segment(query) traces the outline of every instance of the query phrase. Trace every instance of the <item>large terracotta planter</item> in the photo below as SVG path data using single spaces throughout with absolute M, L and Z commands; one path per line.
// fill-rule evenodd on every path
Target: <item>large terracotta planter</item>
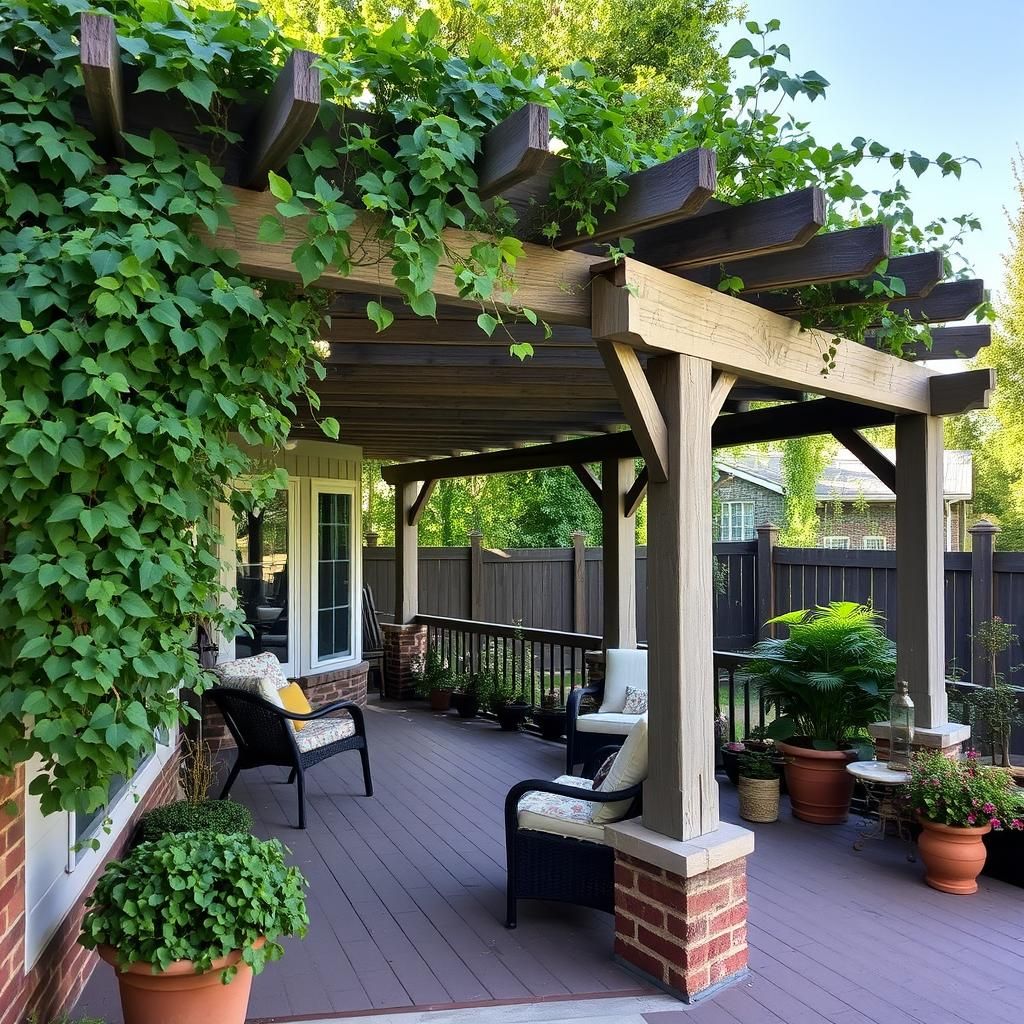
M 785 758 L 785 778 L 794 816 L 802 820 L 819 824 L 839 824 L 847 821 L 855 780 L 846 770 L 846 765 L 857 758 L 854 750 L 818 750 L 788 742 L 777 742 L 776 746 Z
M 987 852 L 982 838 L 992 830 L 989 824 L 978 827 L 958 827 L 936 823 L 919 816 L 922 831 L 918 839 L 918 849 L 926 869 L 925 880 L 928 885 L 940 891 L 953 894 L 966 895 L 975 893 L 978 889 L 977 878 L 985 864 Z
M 429 697 L 430 707 L 433 712 L 447 712 L 451 705 L 452 689 L 447 689 L 438 688 L 432 690 Z
M 113 966 L 117 973 L 124 1020 L 125 1024 L 244 1024 L 253 976 L 250 968 L 241 961 L 241 950 L 213 962 L 210 970 L 197 974 L 191 961 L 176 961 L 165 971 L 154 973 L 151 964 L 134 963 L 124 971 L 118 966 L 117 951 L 108 946 L 100 946 L 97 951 L 102 959 Z M 222 984 L 221 975 L 223 969 L 236 964 L 237 972 L 228 984 Z

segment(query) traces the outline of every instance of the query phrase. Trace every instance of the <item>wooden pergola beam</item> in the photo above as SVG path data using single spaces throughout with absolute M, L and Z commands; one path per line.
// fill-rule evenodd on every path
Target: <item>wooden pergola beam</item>
M 426 480 L 423 483 L 415 499 L 409 508 L 407 516 L 409 526 L 415 526 L 418 522 L 437 484 L 437 480 Z
M 476 162 L 476 170 L 478 181 L 477 192 L 481 199 L 489 199 L 518 184 L 529 179 L 542 170 L 549 155 L 549 112 L 546 107 L 533 103 L 528 103 L 490 130 L 482 141 L 481 150 Z
M 624 504 L 623 513 L 627 518 L 635 515 L 646 494 L 649 478 L 646 466 L 644 466 L 637 475 L 624 497 Z
M 710 150 L 697 148 L 625 177 L 628 190 L 618 201 L 615 210 L 599 215 L 595 231 L 584 235 L 568 225 L 555 242 L 555 248 L 565 249 L 584 244 L 605 241 L 682 219 L 693 214 L 713 195 L 716 182 L 714 153 Z
M 822 374 L 824 357 L 836 339 L 824 332 L 804 331 L 793 321 L 747 303 L 740 299 L 697 285 L 669 273 L 626 258 L 619 268 L 625 286 L 618 287 L 602 277 L 594 280 L 594 338 L 615 341 L 646 351 L 677 352 L 708 360 L 715 368 L 727 370 L 741 377 L 787 386 L 902 412 L 929 412 L 930 406 L 929 380 L 935 372 L 858 344 L 838 343 L 835 367 Z
M 718 417 L 737 380 L 736 375 L 725 371 L 718 370 L 714 372 L 710 396 L 710 413 L 712 422 Z
M 269 171 L 278 171 L 299 147 L 316 122 L 321 102 L 321 84 L 319 70 L 314 66 L 318 55 L 306 50 L 292 50 L 263 106 L 247 148 L 247 159 L 240 177 L 243 187 L 266 189 Z
M 717 448 L 833 433 L 836 429 L 859 429 L 893 424 L 894 414 L 890 411 L 830 398 L 823 398 L 810 401 L 793 403 L 719 417 L 712 426 L 712 445 Z
M 724 275 L 737 277 L 743 280 L 743 292 L 783 288 L 863 277 L 871 273 L 880 262 L 888 258 L 890 249 L 890 231 L 885 225 L 872 225 L 818 235 L 798 249 L 690 270 L 677 271 L 680 275 L 693 282 L 716 288 Z
M 587 465 L 580 463 L 573 463 L 570 468 L 578 480 L 599 508 L 602 507 L 603 495 L 603 482 L 598 480 Z
M 853 428 L 838 427 L 832 430 L 832 435 L 891 491 L 895 494 L 896 488 L 896 468 L 894 463 L 857 430 Z
M 813 238 L 825 223 L 826 207 L 824 194 L 818 188 L 806 188 L 793 193 L 740 206 L 729 207 L 673 224 L 642 232 L 634 237 L 634 257 L 646 263 L 665 269 L 693 268 L 726 260 L 736 260 L 759 254 L 780 252 L 803 246 Z
M 931 347 L 921 344 L 905 345 L 903 351 L 903 357 L 915 360 L 943 360 L 972 358 L 991 343 L 991 325 L 985 324 L 931 328 Z M 866 341 L 875 347 L 879 347 L 876 339 L 869 334 Z
M 900 299 L 891 301 L 886 308 L 891 312 L 908 316 L 916 323 L 929 323 L 962 320 L 971 314 L 984 300 L 984 282 L 979 279 L 967 279 L 936 285 L 923 299 L 909 300 Z M 871 326 L 880 326 L 880 322 L 876 320 Z
M 428 318 L 396 319 L 386 330 L 378 334 L 372 324 L 365 316 L 365 299 L 359 317 L 332 317 L 331 325 L 323 331 L 322 337 L 334 344 L 364 344 L 373 345 L 394 344 L 430 346 L 489 348 L 508 354 L 508 346 L 513 343 L 524 342 L 534 343 L 536 349 L 569 348 L 585 348 L 593 352 L 591 335 L 586 327 L 554 327 L 550 338 L 545 338 L 543 327 L 526 324 L 513 324 L 500 326 L 490 339 L 479 329 L 475 317 L 455 320 L 442 317 L 435 321 Z
M 930 380 L 931 396 L 931 414 L 935 416 L 954 415 L 973 410 L 988 408 L 992 391 L 996 384 L 995 371 L 989 367 L 952 374 L 939 374 Z
M 392 343 L 386 340 L 334 343 L 327 366 L 353 366 L 385 368 L 417 366 L 458 368 L 469 367 L 490 367 L 515 369 L 521 365 L 502 341 L 487 343 L 482 333 L 478 332 L 480 344 L 457 346 Z M 538 344 L 533 355 L 526 362 L 524 368 L 548 369 L 557 367 L 564 368 L 599 369 L 604 367 L 599 354 L 589 338 L 587 347 L 548 347 L 543 344 Z
M 113 18 L 104 14 L 83 13 L 80 17 L 80 57 L 86 101 L 93 121 L 92 131 L 96 138 L 98 150 L 105 155 L 124 156 L 126 151 L 123 135 L 125 127 L 125 100 L 120 55 Z

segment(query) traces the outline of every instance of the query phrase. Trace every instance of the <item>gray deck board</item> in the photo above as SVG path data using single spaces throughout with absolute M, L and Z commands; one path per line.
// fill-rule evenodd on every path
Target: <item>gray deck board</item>
M 253 809 L 259 835 L 280 837 L 310 882 L 311 931 L 305 941 L 288 940 L 285 966 L 272 965 L 255 981 L 250 1011 L 255 1020 L 483 1002 L 566 998 L 632 992 L 643 986 L 611 960 L 612 919 L 581 908 L 523 903 L 517 931 L 504 930 L 503 797 L 510 785 L 528 777 L 550 778 L 561 773 L 565 748 L 525 735 L 500 733 L 493 724 L 383 705 L 366 714 L 376 797 L 362 798 L 358 758 L 345 754 L 317 766 L 307 777 L 307 831 L 295 831 L 295 793 L 276 768 L 243 774 L 233 795 Z M 921 884 L 921 865 L 907 863 L 904 847 L 893 841 L 852 850 L 856 824 L 827 828 L 798 823 L 784 806 L 780 822 L 757 827 L 757 851 L 749 862 L 751 972 L 744 980 L 696 1006 L 644 1014 L 649 1024 L 975 1024 L 980 1015 L 993 1024 L 1017 1024 L 1024 995 L 1024 891 L 984 879 L 975 898 L 949 897 Z M 75 1011 L 121 1022 L 112 975 L 98 969 Z M 735 821 L 735 789 L 722 782 L 722 817 Z

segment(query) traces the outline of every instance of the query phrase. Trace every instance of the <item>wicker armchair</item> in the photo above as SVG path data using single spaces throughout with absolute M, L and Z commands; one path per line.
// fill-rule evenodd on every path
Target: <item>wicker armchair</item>
M 604 759 L 620 748 L 614 744 L 595 751 L 582 778 L 562 777 L 555 781 L 527 780 L 514 785 L 507 794 L 504 807 L 507 863 L 507 894 L 506 927 L 513 929 L 517 926 L 517 903 L 521 898 L 573 903 L 610 913 L 614 911 L 614 851 L 597 839 L 579 838 L 522 826 L 520 821 L 521 801 L 527 794 L 536 793 L 603 805 L 618 801 L 630 801 L 625 818 L 637 816 L 641 808 L 642 782 L 616 791 L 602 792 L 578 785 L 584 779 L 592 779 Z M 592 826 L 597 837 L 603 829 L 599 826 Z
M 304 773 L 308 768 L 336 754 L 356 749 L 360 753 L 366 797 L 372 796 L 373 792 L 363 711 L 356 703 L 341 701 L 322 706 L 307 714 L 293 713 L 277 706 L 257 694 L 227 686 L 218 686 L 207 692 L 220 711 L 237 746 L 237 757 L 220 796 L 226 798 L 241 770 L 277 764 L 291 769 L 287 784 L 297 781 L 299 829 L 306 828 Z M 299 733 L 290 724 L 294 721 L 308 723 Z M 346 717 L 328 717 L 343 711 Z

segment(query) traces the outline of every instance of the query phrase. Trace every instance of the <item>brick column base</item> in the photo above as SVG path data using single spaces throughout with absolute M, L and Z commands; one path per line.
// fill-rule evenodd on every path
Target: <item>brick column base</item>
M 388 624 L 382 624 L 384 675 L 384 694 L 387 699 L 406 700 L 415 696 L 415 676 L 422 669 L 425 662 L 427 649 L 427 629 L 425 625 L 415 623 L 407 624 Z
M 633 972 L 688 1004 L 699 1000 L 748 971 L 746 855 L 753 849 L 753 834 L 735 826 L 723 824 L 719 831 L 684 844 L 655 835 L 634 822 L 608 827 L 615 831 L 610 843 L 615 847 L 615 960 Z

